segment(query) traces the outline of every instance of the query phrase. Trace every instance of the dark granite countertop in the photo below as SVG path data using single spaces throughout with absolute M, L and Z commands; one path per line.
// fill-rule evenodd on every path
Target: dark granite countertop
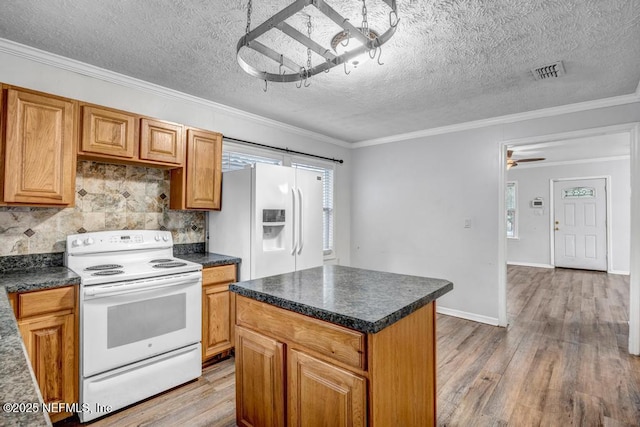
M 65 267 L 47 267 L 45 268 L 37 268 L 20 271 L 13 271 L 3 272 L 0 276 L 0 286 L 4 287 L 8 293 L 19 292 L 25 292 L 53 288 L 73 284 L 79 284 L 80 280 L 79 276 Z
M 39 404 L 43 402 L 38 386 L 29 363 L 21 336 L 18 330 L 16 321 L 5 290 L 0 286 L 0 361 L 0 403 L 12 403 Z M 50 426 L 51 424 L 48 414 L 42 412 L 42 406 L 30 406 L 31 410 L 38 408 L 37 412 L 22 411 L 18 412 L 10 412 L 0 409 L 0 426 Z
M 202 253 L 176 254 L 174 252 L 174 257 L 197 263 L 201 264 L 204 268 L 209 267 L 221 265 L 238 264 L 242 261 L 240 258 L 219 254 L 204 252 Z
M 447 280 L 397 274 L 340 266 L 325 266 L 238 283 L 230 285 L 229 289 L 238 294 L 279 307 L 366 333 L 376 333 L 443 295 L 453 289 L 453 284 Z

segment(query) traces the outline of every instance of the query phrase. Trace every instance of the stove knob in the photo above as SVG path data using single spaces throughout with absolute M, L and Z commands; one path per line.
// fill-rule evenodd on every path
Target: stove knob
M 78 238 L 78 239 L 73 240 L 72 245 L 73 247 L 77 247 L 82 246 L 82 240 Z
M 163 241 L 167 242 L 169 239 L 167 235 L 165 235 L 162 237 Z
M 90 245 L 94 243 L 94 239 L 93 239 L 89 237 L 84 240 L 84 244 L 86 245 Z
M 156 235 L 155 237 L 155 241 L 160 241 L 161 239 L 160 235 Z

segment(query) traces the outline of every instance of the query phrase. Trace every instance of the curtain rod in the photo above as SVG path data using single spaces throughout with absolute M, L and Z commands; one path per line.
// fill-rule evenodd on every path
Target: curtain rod
M 345 160 L 339 159 L 331 158 L 313 154 L 306 153 L 286 148 L 277 147 L 259 143 L 243 140 L 225 136 L 222 136 L 224 140 L 261 147 L 271 149 L 288 153 L 302 155 L 306 156 L 334 162 L 342 164 Z

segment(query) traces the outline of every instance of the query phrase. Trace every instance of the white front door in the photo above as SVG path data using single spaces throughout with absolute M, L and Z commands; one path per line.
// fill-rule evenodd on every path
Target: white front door
M 554 238 L 555 267 L 561 267 L 594 270 L 607 271 L 606 183 L 604 178 L 554 181 Z

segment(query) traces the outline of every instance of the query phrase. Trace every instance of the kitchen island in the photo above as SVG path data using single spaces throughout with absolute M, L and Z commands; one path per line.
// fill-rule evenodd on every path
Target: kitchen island
M 236 396 L 237 424 L 244 426 L 324 425 L 339 426 L 421 426 L 436 425 L 435 387 L 435 299 L 452 290 L 453 284 L 446 280 L 396 274 L 338 266 L 325 266 L 296 272 L 233 284 L 229 289 L 236 294 Z

